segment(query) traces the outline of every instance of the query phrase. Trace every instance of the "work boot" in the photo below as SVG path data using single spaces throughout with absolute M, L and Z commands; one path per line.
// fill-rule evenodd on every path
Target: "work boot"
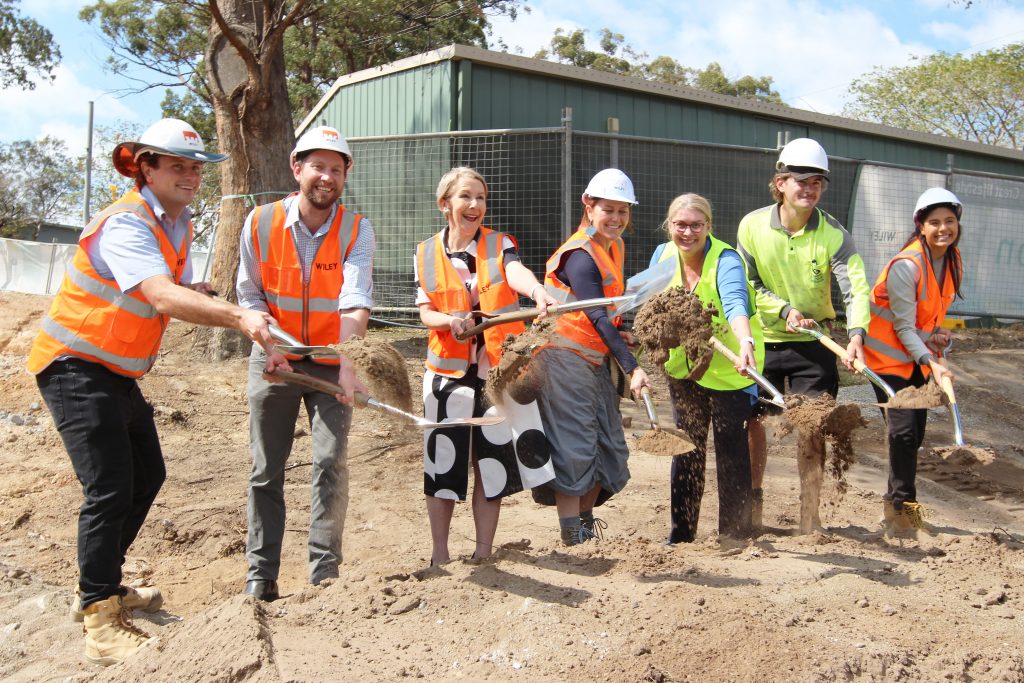
M 902 538 L 916 538 L 918 530 L 925 527 L 922 515 L 922 508 L 918 502 L 904 501 L 898 505 L 894 504 L 894 516 L 891 524 L 887 528 L 887 533 Z
M 104 666 L 121 662 L 133 654 L 149 639 L 148 635 L 132 623 L 131 612 L 124 606 L 121 595 L 113 595 L 108 598 L 91 604 L 83 610 L 85 633 L 85 656 L 88 661 Z
M 126 593 L 123 597 L 123 606 L 129 610 L 140 609 L 148 613 L 155 613 L 160 609 L 163 603 L 163 598 L 159 589 L 154 587 L 142 587 L 138 588 L 126 587 Z M 77 587 L 69 610 L 69 615 L 73 621 L 81 623 L 84 619 L 84 614 L 80 606 L 80 593 Z
M 756 531 L 762 527 L 763 519 L 763 489 L 756 488 L 751 490 L 751 528 Z
M 592 510 L 580 513 L 580 526 L 588 531 L 591 538 L 602 539 L 604 531 L 608 526 L 604 520 L 595 517 Z

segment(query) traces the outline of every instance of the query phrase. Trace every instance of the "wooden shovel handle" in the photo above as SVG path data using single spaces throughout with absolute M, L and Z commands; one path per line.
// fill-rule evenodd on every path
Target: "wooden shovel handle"
M 501 314 L 488 318 L 458 334 L 454 337 L 460 341 L 464 341 L 489 328 L 506 323 L 531 320 L 539 316 L 542 311 L 538 308 L 528 308 L 513 312 Z M 547 310 L 549 314 L 554 314 L 557 310 L 557 305 L 549 305 Z
M 940 386 L 952 406 L 955 406 L 957 403 L 953 387 L 953 382 L 949 375 L 943 375 Z M 945 368 L 948 367 L 944 359 L 940 357 L 936 357 L 936 362 Z
M 819 339 L 820 342 L 836 354 L 839 358 L 844 359 L 847 357 L 847 350 L 845 349 L 826 334 L 823 334 Z M 866 367 L 863 361 L 856 359 L 853 362 L 854 368 L 859 372 L 863 373 Z
M 339 384 L 303 373 L 281 370 L 277 370 L 273 373 L 264 372 L 262 376 L 267 381 L 272 382 L 276 379 L 303 386 L 332 395 L 346 395 L 345 391 Z M 368 395 L 356 392 L 355 397 L 356 402 L 362 406 L 367 405 Z

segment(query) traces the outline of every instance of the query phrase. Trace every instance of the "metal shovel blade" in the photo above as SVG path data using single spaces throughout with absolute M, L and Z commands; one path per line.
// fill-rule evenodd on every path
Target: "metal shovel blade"
M 336 358 L 340 356 L 339 352 L 330 346 L 289 345 L 285 344 L 278 344 L 273 348 L 283 354 L 307 357 L 323 357 Z
M 676 262 L 670 259 L 658 263 L 634 275 L 627 280 L 622 302 L 614 305 L 614 314 L 618 316 L 640 306 L 653 296 L 665 290 L 674 277 L 676 270 Z

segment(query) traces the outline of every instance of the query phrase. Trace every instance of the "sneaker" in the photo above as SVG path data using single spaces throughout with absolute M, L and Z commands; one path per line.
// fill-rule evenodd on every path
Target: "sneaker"
M 592 512 L 581 514 L 581 528 L 586 529 L 592 538 L 599 539 L 603 539 L 603 534 L 608 526 L 604 520 L 594 517 Z
M 155 613 L 160 609 L 163 603 L 163 598 L 159 589 L 154 587 L 142 587 L 138 588 L 126 587 L 126 593 L 123 597 L 123 603 L 126 609 L 140 609 L 148 613 Z M 69 610 L 69 615 L 73 622 L 83 622 L 85 613 L 81 610 L 80 601 L 80 591 L 76 588 Z
M 763 489 L 758 488 L 751 491 L 751 527 L 756 530 L 763 526 Z
M 85 656 L 88 661 L 105 667 L 123 661 L 136 652 L 149 638 L 148 634 L 135 626 L 132 621 L 131 611 L 125 607 L 121 596 L 116 595 L 91 604 L 83 610 L 85 631 Z

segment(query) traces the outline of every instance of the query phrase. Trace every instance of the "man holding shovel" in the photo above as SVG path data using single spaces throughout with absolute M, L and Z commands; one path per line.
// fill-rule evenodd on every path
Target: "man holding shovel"
M 298 141 L 289 161 L 300 191 L 276 202 L 258 207 L 247 217 L 241 236 L 241 260 L 236 287 L 240 306 L 273 314 L 283 331 L 307 345 L 331 345 L 365 333 L 372 304 L 372 263 L 375 246 L 371 222 L 338 201 L 353 162 L 347 141 L 333 128 L 322 126 L 308 130 Z M 308 543 L 309 581 L 314 585 L 338 576 L 343 526 L 348 502 L 347 438 L 351 420 L 352 392 L 366 392 L 346 356 L 307 358 L 287 357 L 295 371 L 338 383 L 348 391 L 343 404 L 328 394 L 294 383 L 272 383 L 263 378 L 264 350 L 254 345 L 251 355 L 248 388 L 251 450 L 253 458 L 248 497 L 247 578 L 245 592 L 268 602 L 280 597 L 277 583 L 285 522 L 284 467 L 291 450 L 300 403 L 305 403 L 312 436 L 312 499 Z
M 165 467 L 151 406 L 143 396 L 136 380 L 152 369 L 170 317 L 200 324 L 238 329 L 259 344 L 271 346 L 270 315 L 210 298 L 208 283 L 192 283 L 190 205 L 199 189 L 204 162 L 222 162 L 227 155 L 208 152 L 193 126 L 176 119 L 164 119 L 150 126 L 137 141 L 120 143 L 113 152 L 113 164 L 119 173 L 135 180 L 135 187 L 94 217 L 82 234 L 75 255 L 29 354 L 28 363 L 67 450 L 84 495 L 78 523 L 79 582 L 71 609 L 72 619 L 84 622 L 86 659 L 105 666 L 125 660 L 149 639 L 129 618 L 132 608 L 156 612 L 164 601 L 158 588 L 134 588 L 121 585 L 122 565 L 165 479 Z M 268 370 L 283 359 L 276 355 L 266 366 Z
M 797 330 L 831 322 L 836 316 L 831 299 L 831 280 L 834 275 L 844 296 L 849 338 L 844 364 L 851 369 L 854 361 L 864 361 L 864 335 L 869 322 L 869 288 L 862 260 L 850 235 L 834 217 L 816 207 L 829 182 L 828 157 L 819 143 L 806 137 L 790 141 L 782 150 L 769 188 L 776 203 L 747 214 L 739 224 L 736 247 L 745 261 L 764 329 L 765 347 L 764 376 L 781 390 L 788 378 L 790 392 L 812 396 L 827 393 L 834 397 L 838 394 L 838 370 L 834 354 L 810 335 L 801 335 Z M 825 442 L 821 434 L 811 439 L 810 452 L 797 455 L 801 481 L 801 533 L 807 533 L 820 526 L 817 497 L 823 473 Z M 756 527 L 762 523 L 763 481 L 767 455 L 766 438 L 760 414 L 748 422 L 753 492 L 752 524 Z

